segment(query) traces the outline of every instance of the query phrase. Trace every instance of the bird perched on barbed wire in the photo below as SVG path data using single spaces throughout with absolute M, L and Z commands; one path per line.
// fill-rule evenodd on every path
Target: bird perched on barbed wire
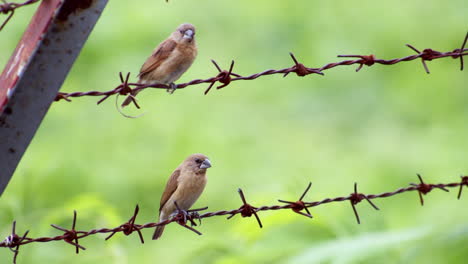
M 204 154 L 193 154 L 184 160 L 171 175 L 167 183 L 164 191 L 160 200 L 159 221 L 165 221 L 178 212 L 177 210 L 176 203 L 181 210 L 188 210 L 197 200 L 203 191 L 207 181 L 206 174 L 206 170 L 211 167 L 211 162 Z M 157 226 L 152 239 L 155 240 L 161 236 L 164 230 L 165 226 Z
M 145 61 L 140 70 L 138 83 L 145 84 L 164 84 L 172 86 L 168 91 L 172 94 L 176 88 L 174 82 L 180 78 L 183 73 L 185 73 L 192 64 L 197 55 L 197 48 L 195 40 L 195 29 L 192 24 L 184 23 L 179 26 L 168 38 L 157 46 L 150 57 Z M 135 97 L 140 90 L 130 94 L 122 104 L 122 108 L 132 102 L 132 97 Z

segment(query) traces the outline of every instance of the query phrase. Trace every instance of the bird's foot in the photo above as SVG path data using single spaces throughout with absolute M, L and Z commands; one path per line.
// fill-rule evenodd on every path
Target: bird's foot
M 175 206 L 177 209 L 176 214 L 174 217 L 174 221 L 175 221 L 182 226 L 200 235 L 203 234 L 191 227 L 192 226 L 196 226 L 196 224 L 194 220 L 198 218 L 200 220 L 201 217 L 198 213 L 198 211 L 207 209 L 207 207 L 205 208 L 189 210 L 182 210 L 179 206 L 175 200 L 174 202 Z M 191 224 L 191 226 L 187 226 L 187 220 L 189 220 Z M 200 223 L 201 225 L 201 220 Z
M 206 210 L 209 208 L 207 207 L 203 207 L 205 208 L 201 208 L 188 210 L 189 216 L 187 219 L 190 221 L 192 226 L 197 226 L 197 225 L 194 220 L 197 219 L 199 220 L 199 225 L 201 225 L 201 217 L 199 213 L 201 211 Z
M 186 210 L 181 209 L 178 204 L 177 201 L 174 201 L 175 206 L 177 209 L 177 210 L 174 217 L 179 224 L 184 225 L 185 225 L 190 216 L 189 215 L 188 211 Z
M 199 225 L 201 225 L 201 217 L 199 213 L 201 211 L 206 210 L 209 208 L 207 207 L 201 208 L 188 210 L 184 210 L 180 208 L 176 201 L 174 203 L 177 210 L 174 214 L 174 217 L 178 223 L 182 225 L 186 225 L 188 220 L 190 222 L 191 226 L 197 226 L 196 222 L 194 220 L 198 219 L 199 221 Z
M 173 94 L 177 88 L 177 85 L 176 84 L 172 82 L 171 84 L 170 82 L 170 88 L 167 89 L 167 91 L 169 94 Z
M 201 218 L 198 212 L 189 212 L 189 216 L 188 219 L 190 222 L 192 227 L 193 226 L 197 226 L 196 222 L 193 220 L 198 219 L 199 221 L 199 225 L 201 225 Z

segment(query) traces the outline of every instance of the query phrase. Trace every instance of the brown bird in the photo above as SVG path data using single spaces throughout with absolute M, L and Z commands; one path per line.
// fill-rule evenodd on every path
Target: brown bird
M 188 210 L 195 202 L 199 197 L 203 191 L 207 181 L 206 174 L 206 170 L 211 167 L 211 162 L 204 154 L 193 154 L 184 160 L 171 175 L 167 183 L 160 202 L 159 217 L 159 221 L 164 221 L 169 219 L 174 214 L 178 212 L 175 203 L 175 201 L 181 210 Z M 154 240 L 158 239 L 162 234 L 165 226 L 157 226 L 157 227 L 152 238 Z
M 178 80 L 183 73 L 191 66 L 197 55 L 197 48 L 195 40 L 195 29 L 193 25 L 186 23 L 180 25 L 166 40 L 157 46 L 150 57 L 145 61 L 140 70 L 138 83 L 145 84 L 163 84 L 170 85 L 172 89 L 168 89 L 168 92 L 173 93 L 176 87 L 174 81 Z M 137 91 L 128 96 L 122 104 L 122 108 L 132 102 L 132 97 L 136 96 L 139 91 Z

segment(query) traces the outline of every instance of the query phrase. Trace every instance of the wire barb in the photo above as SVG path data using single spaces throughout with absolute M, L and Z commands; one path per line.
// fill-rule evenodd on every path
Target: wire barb
M 106 240 L 110 239 L 112 236 L 118 232 L 123 232 L 126 236 L 130 235 L 133 231 L 137 231 L 140 239 L 141 243 L 144 244 L 144 241 L 143 236 L 138 225 L 135 225 L 135 221 L 139 211 L 139 208 L 138 203 L 135 208 L 133 216 L 129 219 L 129 221 L 121 225 L 120 228 L 115 230 L 107 237 L 104 239 Z
M 308 68 L 303 65 L 303 64 L 298 62 L 298 61 L 292 52 L 289 52 L 290 55 L 295 64 L 294 66 L 289 69 L 284 73 L 283 77 L 286 77 L 289 73 L 294 72 L 297 74 L 295 75 L 302 77 L 313 73 L 318 74 L 323 76 L 324 74 L 320 69 L 312 68 Z
M 234 65 L 235 61 L 233 60 L 232 59 L 231 64 L 229 70 L 230 71 L 222 70 L 220 68 L 216 61 L 212 59 L 211 61 L 217 69 L 219 73 L 218 74 L 212 81 L 207 89 L 205 90 L 204 95 L 205 95 L 209 92 L 216 82 L 219 82 L 223 84 L 219 86 L 218 85 L 217 89 L 220 89 L 225 87 L 230 84 L 232 79 L 231 76 L 237 77 L 241 77 L 241 76 L 237 74 L 232 72 Z
M 367 201 L 375 210 L 379 210 L 379 209 L 365 194 L 359 193 L 357 191 L 357 183 L 355 183 L 354 186 L 354 193 L 352 193 L 349 197 L 350 202 L 354 213 L 358 224 L 360 224 L 360 218 L 356 208 L 355 205 L 362 201 L 363 199 L 367 200 Z
M 459 190 L 458 194 L 457 199 L 460 200 L 462 192 L 463 186 L 467 186 L 468 188 L 468 176 L 459 176 L 461 177 L 461 181 Z
M 312 218 L 313 218 L 312 214 L 311 214 L 306 205 L 304 201 L 303 203 L 303 199 L 311 187 L 312 186 L 312 182 L 309 182 L 309 183 L 305 190 L 301 196 L 298 201 L 294 202 L 282 200 L 278 200 L 279 202 L 288 204 L 290 207 L 294 212 L 307 217 Z M 304 210 L 308 213 L 304 213 L 300 211 Z
M 260 228 L 264 227 L 263 226 L 259 217 L 257 213 L 257 208 L 247 203 L 245 196 L 241 188 L 240 189 L 239 187 L 238 192 L 243 203 L 243 205 L 237 210 L 231 214 L 232 215 L 227 218 L 228 219 L 232 218 L 235 215 L 239 213 L 240 213 L 242 217 L 250 217 L 253 215 L 254 215 L 258 223 Z
M 72 224 L 72 228 L 69 230 L 59 226 L 52 224 L 50 225 L 53 227 L 64 232 L 63 237 L 63 241 L 72 245 L 75 246 L 76 250 L 76 254 L 80 253 L 79 252 L 79 249 L 85 250 L 86 248 L 82 247 L 84 246 L 79 245 L 78 239 L 78 234 L 82 234 L 87 232 L 77 231 L 75 230 L 77 217 L 77 213 L 75 209 L 74 212 L 73 220 Z
M 466 51 L 465 47 L 467 43 L 468 39 L 468 32 L 467 32 L 463 41 L 460 49 L 456 49 L 452 51 L 455 53 L 457 53 L 452 56 L 453 59 L 460 58 L 460 69 L 462 72 L 464 68 L 464 64 L 463 57 L 464 56 L 463 52 Z
M 418 192 L 421 204 L 423 207 L 424 203 L 423 195 L 425 195 L 430 192 L 433 188 L 437 188 L 447 192 L 450 192 L 445 187 L 432 184 L 426 184 L 423 180 L 420 174 L 417 174 L 418 180 L 419 178 L 420 183 L 418 184 L 411 183 L 410 185 L 414 186 Z
M 4 28 L 11 18 L 13 17 L 15 9 L 28 5 L 38 2 L 40 0 L 29 0 L 22 3 L 12 3 L 5 1 L 7 0 L 2 0 L 3 4 L 0 5 L 0 14 L 3 14 L 8 15 L 7 19 L 4 21 L 0 27 L 0 31 Z M 8 14 L 9 12 L 9 16 Z
M 23 241 L 27 239 L 27 235 L 29 232 L 29 230 L 25 232 L 23 236 L 19 237 L 16 233 L 16 221 L 13 221 L 11 234 L 7 237 L 6 238 L 2 243 L 4 243 L 6 247 L 8 247 L 14 254 L 13 259 L 13 263 L 16 264 L 16 260 L 19 253 L 19 248 Z

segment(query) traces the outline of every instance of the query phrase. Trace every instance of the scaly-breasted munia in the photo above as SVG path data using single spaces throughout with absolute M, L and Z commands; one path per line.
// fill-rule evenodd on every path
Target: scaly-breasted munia
M 180 25 L 168 38 L 157 46 L 150 57 L 145 62 L 142 66 L 139 75 L 138 74 L 139 79 L 138 83 L 145 84 L 163 84 L 170 85 L 171 89 L 167 91 L 172 93 L 175 89 L 174 81 L 178 80 L 183 73 L 191 66 L 197 55 L 197 48 L 195 40 L 195 29 L 193 25 L 186 23 Z M 132 101 L 132 96 L 134 97 L 140 91 L 137 91 L 128 96 L 122 104 L 123 108 Z
M 167 183 L 164 191 L 160 200 L 159 221 L 163 221 L 167 220 L 177 212 L 176 202 L 180 209 L 185 211 L 189 209 L 199 197 L 203 191 L 207 181 L 206 174 L 206 170 L 211 167 L 211 162 L 204 154 L 193 154 L 184 160 L 171 175 Z M 155 240 L 159 238 L 162 234 L 165 226 L 157 226 L 157 227 L 152 238 Z

